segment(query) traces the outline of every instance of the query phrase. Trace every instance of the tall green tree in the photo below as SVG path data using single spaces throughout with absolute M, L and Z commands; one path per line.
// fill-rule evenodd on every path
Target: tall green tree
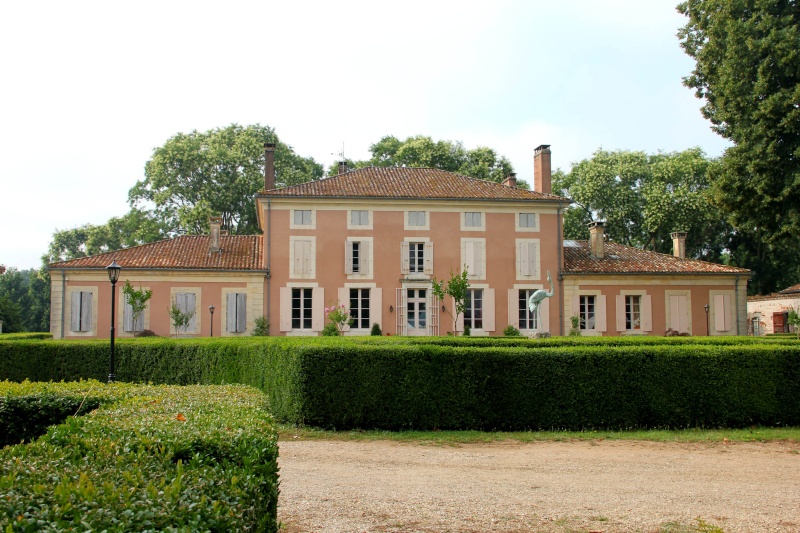
M 164 145 L 155 149 L 150 160 L 145 164 L 145 178 L 128 191 L 131 206 L 152 205 L 157 219 L 165 224 L 170 233 L 203 233 L 207 231 L 209 216 L 221 216 L 225 227 L 233 234 L 253 234 L 259 232 L 254 199 L 255 194 L 264 187 L 264 142 L 276 143 L 275 156 L 276 186 L 292 185 L 321 178 L 324 169 L 312 159 L 298 156 L 291 147 L 280 141 L 272 128 L 260 125 L 242 126 L 233 123 L 229 127 L 201 132 L 179 133 L 167 140 Z
M 376 143 L 370 146 L 371 158 L 365 161 L 356 161 L 348 160 L 348 168 L 361 168 L 367 166 L 395 166 L 435 168 L 489 181 L 502 182 L 507 175 L 514 172 L 513 167 L 507 158 L 498 154 L 495 150 L 487 147 L 465 148 L 462 142 L 445 140 L 435 141 L 430 137 L 418 135 L 401 140 L 393 136 L 385 136 Z M 329 169 L 329 174 L 337 174 L 337 165 L 335 164 Z M 528 189 L 526 182 L 520 180 L 517 185 Z
M 688 17 L 688 22 L 678 33 L 682 49 L 697 62 L 694 69 L 683 81 L 704 103 L 701 113 L 712 123 L 712 129 L 733 143 L 722 158 L 720 167 L 713 177 L 714 199 L 741 236 L 762 241 L 764 252 L 779 254 L 795 240 L 800 232 L 800 6 L 796 0 L 688 0 L 678 5 L 678 11 Z M 757 253 L 748 255 L 748 263 L 740 265 L 759 271 L 778 258 Z M 761 289 L 768 292 L 781 287 L 766 282 Z
M 34 269 L 22 270 L 12 267 L 0 275 L 0 319 L 4 322 L 3 331 L 7 333 L 25 331 L 49 331 L 50 290 L 49 275 L 45 270 L 39 271 Z
M 671 233 L 675 231 L 688 231 L 687 254 L 700 258 L 719 261 L 729 239 L 731 230 L 721 219 L 719 212 L 711 202 L 708 173 L 713 164 L 698 147 L 681 152 L 649 154 L 643 152 L 597 150 L 592 157 L 574 165 L 568 174 L 558 169 L 553 176 L 553 191 L 573 200 L 564 215 L 564 232 L 567 239 L 588 239 L 587 223 L 593 220 L 602 220 L 606 222 L 605 230 L 610 239 L 628 245 L 665 253 L 672 253 Z

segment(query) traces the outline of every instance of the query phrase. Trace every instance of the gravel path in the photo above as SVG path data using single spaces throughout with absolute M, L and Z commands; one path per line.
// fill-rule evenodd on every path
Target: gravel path
M 602 532 L 633 531 L 720 531 L 700 528 L 710 524 L 727 532 L 800 532 L 800 443 L 734 444 L 683 444 L 619 441 L 469 444 L 458 446 L 432 446 L 381 441 L 280 441 L 281 492 L 278 512 L 287 533 L 314 532 L 376 532 L 593 531 Z

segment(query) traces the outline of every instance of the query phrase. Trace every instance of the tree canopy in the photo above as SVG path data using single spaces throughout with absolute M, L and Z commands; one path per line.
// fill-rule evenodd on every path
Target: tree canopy
M 719 260 L 729 237 L 730 229 L 722 222 L 719 212 L 711 203 L 708 171 L 713 164 L 698 147 L 681 152 L 649 154 L 643 152 L 597 150 L 593 156 L 574 165 L 568 174 L 558 169 L 553 176 L 553 191 L 573 201 L 563 216 L 565 237 L 571 239 L 588 239 L 587 223 L 593 220 L 605 220 L 605 232 L 612 240 L 631 246 L 646 248 L 663 253 L 672 253 L 671 233 L 675 231 L 688 231 L 687 254 L 709 260 Z
M 32 269 L 20 271 L 12 266 L 0 275 L 0 318 L 3 322 L 3 332 L 8 333 L 24 331 L 49 331 L 50 293 L 50 278 L 46 270 L 39 271 Z
M 402 141 L 393 136 L 384 136 L 376 143 L 370 146 L 371 158 L 365 161 L 357 161 L 347 160 L 348 168 L 362 168 L 368 166 L 430 167 L 489 181 L 502 182 L 507 175 L 514 172 L 513 167 L 507 158 L 498 154 L 495 150 L 487 147 L 477 147 L 473 149 L 466 149 L 462 142 L 445 140 L 435 141 L 430 137 L 418 135 Z M 336 175 L 337 167 L 335 163 L 328 173 Z M 527 189 L 527 183 L 520 180 L 517 184 Z
M 683 50 L 696 61 L 695 69 L 683 81 L 704 102 L 702 112 L 717 133 L 733 142 L 712 174 L 714 200 L 743 239 L 760 240 L 743 256 L 747 261 L 744 265 L 758 272 L 764 263 L 788 261 L 800 230 L 800 26 L 800 7 L 796 0 L 688 0 L 678 5 L 678 11 L 688 17 L 688 22 L 678 33 Z M 761 286 L 763 291 L 774 291 L 783 282 L 777 279 Z M 790 254 L 781 260 L 773 254 Z
M 233 124 L 225 128 L 203 132 L 179 133 L 167 140 L 164 145 L 155 149 L 150 160 L 145 164 L 145 177 L 129 190 L 130 205 L 152 205 L 156 219 L 164 225 L 170 233 L 202 233 L 207 231 L 209 216 L 220 216 L 226 229 L 232 234 L 253 234 L 259 232 L 254 197 L 264 186 L 264 142 L 275 143 L 276 186 L 293 185 L 322 177 L 323 168 L 311 158 L 306 158 L 296 155 L 291 147 L 281 142 L 271 127 L 259 125 L 242 126 Z

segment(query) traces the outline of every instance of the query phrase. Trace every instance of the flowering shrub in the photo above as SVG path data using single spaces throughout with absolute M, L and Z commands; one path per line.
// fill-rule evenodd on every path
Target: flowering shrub
M 354 321 L 349 311 L 343 304 L 335 306 L 325 308 L 325 312 L 327 316 L 336 327 L 339 335 L 343 335 L 345 326 L 350 326 Z

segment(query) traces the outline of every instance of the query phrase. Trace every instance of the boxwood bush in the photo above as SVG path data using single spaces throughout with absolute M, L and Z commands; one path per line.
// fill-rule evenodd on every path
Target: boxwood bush
M 164 339 L 127 339 L 118 343 L 117 376 L 119 380 L 173 384 L 240 383 L 257 387 L 267 394 L 273 414 L 282 420 L 334 428 L 439 429 L 556 429 L 678 427 L 739 427 L 753 424 L 800 425 L 800 344 L 794 340 L 766 340 L 735 337 L 671 338 L 561 338 L 532 340 L 523 338 L 360 338 Z M 0 344 L 0 377 L 11 379 L 64 380 L 104 376 L 108 363 L 108 341 L 18 341 Z
M 185 387 L 114 385 L 85 382 L 64 392 L 66 397 L 73 397 L 82 386 L 87 397 L 98 389 L 107 389 L 98 396 L 102 405 L 83 417 L 71 417 L 31 444 L 9 446 L 0 450 L 0 527 L 5 531 L 270 531 L 277 531 L 277 437 L 262 394 L 252 388 L 239 386 Z M 14 392 L 6 383 L 5 396 L 29 396 L 33 391 Z M 59 385 L 49 385 L 48 394 L 58 395 Z

